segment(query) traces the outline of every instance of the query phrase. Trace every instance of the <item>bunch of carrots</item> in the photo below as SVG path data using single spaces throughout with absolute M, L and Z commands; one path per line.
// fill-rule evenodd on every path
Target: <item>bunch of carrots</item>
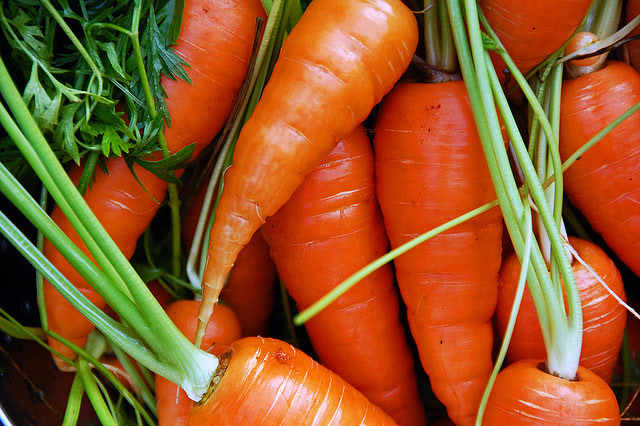
M 0 210 L 0 232 L 36 269 L 41 329 L 25 327 L 0 309 L 0 332 L 36 341 L 51 352 L 55 367 L 75 376 L 61 423 L 74 425 L 85 393 L 102 424 L 218 425 L 255 424 L 379 424 L 422 425 L 434 420 L 461 425 L 616 424 L 633 419 L 635 363 L 624 329 L 640 317 L 625 300 L 636 297 L 640 263 L 635 253 L 640 240 L 640 126 L 639 1 L 587 0 L 528 2 L 501 0 L 153 0 L 57 3 L 46 0 L 37 5 L 21 1 L 0 10 L 0 24 L 7 47 L 0 48 L 0 191 L 38 230 L 33 242 Z

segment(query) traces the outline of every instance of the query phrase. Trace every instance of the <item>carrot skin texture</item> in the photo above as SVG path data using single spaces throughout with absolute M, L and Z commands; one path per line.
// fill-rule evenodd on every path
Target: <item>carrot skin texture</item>
M 479 403 L 492 368 L 492 352 L 493 336 L 491 321 L 497 299 L 498 275 L 501 260 L 502 224 L 500 212 L 497 207 L 419 245 L 395 260 L 397 277 L 412 333 L 417 345 L 423 367 L 429 376 L 434 393 L 446 407 L 450 418 L 457 424 L 469 424 L 474 421 Z M 458 81 L 438 84 L 406 84 L 397 86 L 385 99 L 379 113 L 374 140 L 376 159 L 377 192 L 391 246 L 396 247 L 417 236 L 492 200 L 495 194 L 474 122 L 464 83 Z
M 640 179 L 636 179 L 640 172 L 640 113 L 635 113 L 612 131 L 571 165 L 564 174 L 565 188 L 569 198 L 622 261 L 636 274 L 640 276 L 640 258 L 636 254 L 640 244 L 640 209 L 637 204 L 640 199 Z M 603 69 L 563 83 L 560 128 L 560 154 L 564 161 L 598 132 L 632 106 L 640 101 L 640 75 L 630 66 L 620 62 L 610 61 Z
M 240 252 L 221 293 L 221 298 L 234 309 L 241 323 L 244 337 L 250 336 L 267 335 L 268 321 L 275 302 L 275 289 L 278 277 L 276 268 L 269 254 L 269 247 L 265 241 L 261 232 L 256 232 L 248 243 Z M 189 247 L 194 237 L 196 226 L 206 191 L 206 186 L 202 186 L 196 194 L 186 211 L 182 223 L 182 234 L 185 245 Z
M 381 214 L 376 200 L 373 152 L 365 130 L 360 126 L 334 148 L 331 152 L 305 179 L 303 183 L 279 211 L 266 221 L 263 230 L 282 280 L 301 310 L 306 308 L 358 270 L 387 252 L 388 243 Z M 321 363 L 351 384 L 400 424 L 426 424 L 425 413 L 420 401 L 412 356 L 399 317 L 399 299 L 393 284 L 394 279 L 391 265 L 387 264 L 362 280 L 358 284 L 305 324 L 311 341 Z
M 256 108 L 242 130 L 236 145 L 232 166 L 227 170 L 224 189 L 211 232 L 208 260 L 203 279 L 204 302 L 200 317 L 203 324 L 212 312 L 225 279 L 239 252 L 259 227 L 286 202 L 310 171 L 328 154 L 338 141 L 344 138 L 367 117 L 372 109 L 391 88 L 408 67 L 418 40 L 417 22 L 410 10 L 398 0 L 313 0 L 285 41 L 272 75 Z
M 498 375 L 489 398 L 483 420 L 483 424 L 492 425 L 577 425 L 620 425 L 619 408 L 613 391 L 600 377 L 582 366 L 578 368 L 578 381 L 570 381 L 556 377 L 538 369 L 543 360 L 520 360 L 508 366 Z
M 195 142 L 194 158 L 211 141 L 221 128 L 230 112 L 243 80 L 252 47 L 256 16 L 265 16 L 260 0 L 188 0 L 185 5 L 181 31 L 175 51 L 191 65 L 185 69 L 194 84 L 163 78 L 162 84 L 168 96 L 166 100 L 171 119 L 171 127 L 166 129 L 165 136 L 171 153 Z M 136 172 L 147 192 L 140 185 L 131 174 L 122 158 L 118 157 L 107 161 L 109 176 L 98 170 L 96 180 L 85 196 L 85 200 L 117 245 L 128 258 L 132 255 L 138 238 L 150 223 L 165 195 L 167 184 L 142 168 L 135 165 Z M 46 282 L 44 292 L 50 328 L 81 347 L 94 326 L 78 312 Z M 73 269 L 49 243 L 45 242 L 44 253 L 63 274 L 100 308 L 104 308 L 105 303 Z M 86 254 L 86 248 L 57 206 L 52 213 L 53 219 Z M 52 339 L 50 345 L 73 360 L 75 355 L 72 351 Z M 70 174 L 77 179 L 81 171 L 79 167 L 73 167 Z M 54 357 L 57 367 L 67 369 L 67 364 Z
M 571 35 L 576 29 L 582 20 L 590 5 L 591 0 L 552 0 L 523 2 L 511 0 L 482 0 L 479 4 L 489 23 L 496 33 L 520 71 L 525 74 L 561 46 Z M 507 65 L 497 55 L 492 54 L 497 71 L 500 76 Z
M 626 321 L 626 309 L 615 300 L 595 277 L 578 261 L 574 260 L 572 267 L 577 283 L 582 305 L 584 332 L 580 364 L 608 382 L 612 380 L 614 369 L 622 343 Z M 525 291 L 507 355 L 507 362 L 511 363 L 525 359 L 546 357 L 546 351 L 536 312 L 530 293 L 527 288 Z M 577 252 L 617 295 L 626 300 L 623 284 L 620 273 L 613 262 L 604 251 L 594 244 L 571 236 L 570 242 Z M 517 256 L 513 255 L 504 261 L 500 274 L 499 298 L 495 316 L 497 329 L 502 337 L 507 325 L 520 273 L 520 265 Z
M 155 382 L 156 388 L 157 410 L 159 426 L 188 426 L 188 418 L 193 402 L 180 387 L 161 376 L 157 375 Z M 233 310 L 223 304 L 215 313 L 207 328 L 201 348 L 217 356 L 221 355 L 235 341 L 241 338 L 241 326 L 239 320 Z M 167 310 L 167 314 L 181 331 L 192 340 L 195 335 L 197 313 L 201 302 L 192 300 L 180 300 L 171 304 Z
M 247 337 L 234 342 L 230 348 L 231 360 L 215 390 L 192 408 L 188 424 L 193 426 L 206 425 L 252 425 L 261 424 L 294 425 L 350 425 L 354 424 L 381 425 L 392 425 L 397 424 L 380 409 L 367 400 L 362 394 L 338 376 L 319 364 L 303 352 L 284 342 L 275 339 L 258 337 Z

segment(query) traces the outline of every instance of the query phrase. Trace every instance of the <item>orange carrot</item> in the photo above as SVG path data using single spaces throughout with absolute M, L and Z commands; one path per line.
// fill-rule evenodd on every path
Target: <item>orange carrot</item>
M 162 84 L 168 96 L 166 101 L 172 124 L 165 132 L 168 148 L 173 153 L 190 144 L 195 143 L 194 157 L 212 140 L 222 126 L 230 112 L 236 95 L 242 83 L 250 55 L 255 29 L 255 18 L 265 15 L 259 0 L 239 1 L 193 0 L 185 2 L 180 38 L 177 42 L 176 52 L 191 65 L 186 70 L 194 84 L 163 78 Z M 85 200 L 114 241 L 127 257 L 131 257 L 138 238 L 151 221 L 166 191 L 168 184 L 140 167 L 134 167 L 142 185 L 135 180 L 121 157 L 107 160 L 108 176 L 99 170 L 91 189 L 85 194 Z M 53 287 L 46 283 L 44 290 L 49 328 L 78 345 L 83 346 L 89 333 L 94 329 L 93 325 L 74 309 Z M 98 307 L 103 308 L 105 303 L 99 296 L 49 243 L 45 243 L 44 252 L 56 267 Z M 87 253 L 86 247 L 57 207 L 52 214 L 53 219 L 72 240 Z M 71 350 L 51 339 L 52 347 L 72 359 L 76 356 Z M 67 369 L 66 363 L 54 356 L 58 368 Z M 69 172 L 77 180 L 81 172 L 78 166 Z
M 286 204 L 265 223 L 263 230 L 284 285 L 302 310 L 308 307 L 351 275 L 386 252 L 388 244 L 375 193 L 374 160 L 370 142 L 363 128 L 358 126 L 345 140 L 341 141 L 307 177 Z M 425 424 L 425 414 L 418 395 L 417 381 L 412 356 L 399 320 L 399 300 L 393 284 L 394 279 L 391 265 L 386 265 L 364 279 L 305 324 L 311 341 L 321 363 L 347 381 L 402 425 Z
M 275 302 L 275 286 L 277 282 L 277 273 L 275 265 L 271 259 L 269 249 L 260 232 L 256 232 L 250 241 L 240 252 L 221 293 L 222 299 L 234 309 L 242 325 L 243 336 L 250 336 L 265 335 L 267 331 L 268 321 Z M 206 186 L 202 186 L 195 195 L 185 213 L 182 223 L 182 233 L 186 247 L 191 245 L 206 192 Z
M 619 409 L 613 391 L 600 377 L 583 367 L 578 367 L 577 380 L 571 381 L 556 377 L 544 372 L 544 361 L 528 359 L 512 364 L 499 373 L 491 392 L 482 424 L 515 426 L 526 425 L 574 425 L 579 424 L 620 425 Z
M 418 40 L 417 22 L 411 11 L 398 0 L 314 0 L 310 5 L 285 41 L 272 75 L 256 108 L 240 134 L 234 153 L 233 164 L 227 171 L 223 192 L 211 232 L 208 258 L 203 279 L 204 302 L 199 316 L 201 333 L 212 312 L 225 279 L 242 247 L 246 245 L 255 231 L 286 202 L 310 171 L 327 155 L 339 140 L 345 137 L 368 116 L 372 109 L 391 88 L 408 66 Z
M 212 387 L 200 403 L 194 404 L 189 419 L 189 425 L 239 425 L 260 422 L 277 425 L 394 425 L 394 421 L 341 378 L 316 362 L 303 352 L 282 341 L 257 337 L 248 337 L 234 342 L 223 357 Z
M 188 424 L 188 418 L 193 402 L 180 387 L 161 376 L 156 375 L 156 388 L 157 412 L 159 425 L 179 426 Z M 205 337 L 200 347 L 215 355 L 221 355 L 231 343 L 241 338 L 241 328 L 238 318 L 231 308 L 221 305 L 216 311 L 206 330 Z M 179 300 L 168 306 L 167 314 L 185 336 L 192 340 L 195 334 L 197 313 L 201 302 L 190 300 Z
M 492 355 L 493 336 L 491 321 L 497 299 L 498 273 L 501 260 L 502 224 L 500 212 L 496 207 L 421 244 L 395 260 L 396 273 L 412 333 L 417 345 L 422 364 L 431 381 L 433 392 L 446 407 L 450 418 L 457 424 L 469 424 L 474 421 L 482 395 L 493 366 Z M 396 247 L 417 236 L 492 200 L 495 194 L 475 125 L 464 83 L 460 80 L 438 84 L 406 84 L 396 87 L 385 99 L 379 113 L 374 140 L 376 159 L 377 192 L 391 246 Z
M 632 269 L 636 275 L 640 275 L 640 257 L 635 255 L 640 242 L 640 209 L 637 202 L 640 192 L 640 179 L 636 178 L 640 169 L 640 135 L 637 130 L 640 125 L 640 113 L 635 113 L 615 128 L 590 149 L 580 156 L 564 173 L 565 188 L 569 198 L 622 261 Z M 563 162 L 607 125 L 640 101 L 640 75 L 630 65 L 610 60 L 603 69 L 563 82 L 560 129 L 560 151 Z
M 549 55 L 562 46 L 576 29 L 582 20 L 589 7 L 591 0 L 552 0 L 523 2 L 510 0 L 482 0 L 479 4 L 489 23 L 496 33 L 520 71 L 526 74 Z M 496 56 L 494 61 L 496 68 L 500 71 L 506 68 L 504 62 Z
M 626 47 L 630 64 L 637 70 L 640 69 L 640 40 L 635 40 L 626 44 Z M 628 0 L 626 7 L 626 15 L 625 19 L 627 23 L 634 19 L 634 18 L 640 14 L 640 1 L 636 0 Z M 636 26 L 627 37 L 639 36 L 640 32 L 640 26 Z
M 613 376 L 613 372 L 622 343 L 626 319 L 626 309 L 610 294 L 590 271 L 575 258 L 572 267 L 577 283 L 582 305 L 583 319 L 583 340 L 580 364 L 601 377 L 604 381 L 610 382 Z M 529 290 L 525 290 L 507 355 L 507 362 L 512 363 L 518 360 L 544 358 L 546 354 L 544 343 L 537 316 Z M 578 254 L 620 298 L 626 299 L 621 276 L 612 260 L 607 256 L 605 252 L 593 243 L 572 237 L 569 241 Z M 504 261 L 500 274 L 500 282 L 498 302 L 496 310 L 496 324 L 499 332 L 502 336 L 507 325 L 520 273 L 520 264 L 516 256 L 512 255 Z

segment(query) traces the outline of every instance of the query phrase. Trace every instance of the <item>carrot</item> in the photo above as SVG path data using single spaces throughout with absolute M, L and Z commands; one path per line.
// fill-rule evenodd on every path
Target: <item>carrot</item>
M 526 74 L 563 44 L 577 28 L 591 4 L 591 0 L 554 0 L 523 2 L 508 0 L 482 0 L 479 5 L 492 28 L 496 33 L 520 71 Z M 493 59 L 499 75 L 501 70 L 506 68 L 505 63 L 495 55 Z
M 364 128 L 360 126 L 336 146 L 310 174 L 283 207 L 265 223 L 263 230 L 283 283 L 300 308 L 305 309 L 354 273 L 386 252 L 388 244 L 375 193 L 374 164 L 373 152 Z M 412 356 L 399 320 L 399 300 L 393 284 L 394 276 L 389 264 L 362 280 L 358 284 L 305 324 L 311 341 L 321 363 L 351 384 L 400 424 L 425 424 L 425 414 L 418 395 L 417 381 Z
M 255 337 L 248 337 L 234 342 L 227 353 L 222 356 L 221 364 L 210 391 L 201 402 L 194 404 L 189 417 L 189 425 L 237 425 L 263 422 L 276 425 L 354 425 L 358 424 L 375 425 L 393 425 L 394 421 L 341 378 L 319 364 L 303 352 L 284 342 L 274 339 Z
M 539 425 L 543 424 L 564 425 L 589 424 L 608 425 L 620 425 L 619 409 L 613 392 L 604 380 L 584 367 L 579 367 L 576 380 L 570 381 L 551 375 L 544 371 L 544 362 L 540 360 L 521 360 L 510 365 L 500 372 L 493 387 L 484 416 L 484 425 Z
M 580 294 L 583 316 L 583 340 L 580 364 L 608 382 L 612 379 L 614 369 L 622 343 L 626 319 L 626 309 L 610 294 L 590 271 L 575 258 L 572 267 Z M 526 289 L 521 305 L 507 355 L 507 362 L 512 363 L 518 360 L 544 358 L 546 354 L 544 343 L 537 316 L 530 293 Z M 612 260 L 596 245 L 587 241 L 571 237 L 570 242 L 578 254 L 620 298 L 626 299 L 621 276 Z M 501 269 L 498 302 L 496 310 L 496 323 L 500 336 L 504 335 L 516 291 L 520 269 L 520 265 L 517 256 L 513 255 L 505 260 Z
M 259 227 L 286 202 L 310 171 L 327 155 L 339 140 L 345 137 L 368 116 L 372 109 L 391 88 L 408 66 L 418 40 L 417 23 L 411 11 L 398 0 L 313 0 L 285 41 L 269 82 L 252 115 L 241 131 L 234 153 L 232 166 L 227 170 L 224 188 L 211 232 L 208 256 L 203 279 L 203 304 L 199 316 L 201 333 L 212 312 L 225 279 L 239 252 Z
M 164 131 L 169 151 L 173 153 L 186 146 L 195 143 L 194 157 L 209 143 L 220 129 L 229 114 L 245 73 L 251 50 L 256 17 L 265 15 L 259 0 L 239 1 L 194 0 L 186 2 L 180 35 L 176 52 L 191 65 L 186 70 L 194 84 L 163 78 L 162 84 L 168 96 L 166 102 L 171 118 L 171 126 Z M 127 257 L 131 257 L 138 238 L 147 227 L 159 207 L 168 184 L 137 165 L 135 169 L 142 186 L 135 180 L 121 157 L 107 160 L 108 175 L 97 170 L 96 179 L 84 198 L 103 226 L 107 229 L 114 241 Z M 86 342 L 87 335 L 93 330 L 93 325 L 75 310 L 54 288 L 46 282 L 44 292 L 50 329 L 81 346 Z M 47 241 L 43 249 L 48 259 L 98 307 L 104 308 L 105 304 L 100 297 Z M 59 209 L 55 208 L 51 216 L 64 232 L 87 253 L 86 248 Z M 56 341 L 50 340 L 52 347 L 73 360 L 76 354 Z M 69 172 L 77 181 L 81 172 L 80 167 L 75 167 Z M 58 368 L 67 369 L 66 364 L 54 356 Z
M 422 365 L 429 376 L 434 393 L 446 407 L 450 418 L 457 424 L 469 424 L 473 422 L 493 365 L 492 354 L 493 335 L 491 321 L 497 299 L 498 275 L 501 259 L 502 223 L 499 209 L 494 208 L 423 243 L 395 259 L 396 275 L 405 304 L 411 332 L 417 345 Z M 376 160 L 377 192 L 391 246 L 396 247 L 419 235 L 492 200 L 495 194 L 475 125 L 464 83 L 460 80 L 437 84 L 404 84 L 397 87 L 385 98 L 377 120 L 374 141 Z
M 222 299 L 231 306 L 238 316 L 242 326 L 243 336 L 250 336 L 265 335 L 267 331 L 268 321 L 275 302 L 275 287 L 277 280 L 277 271 L 269 253 L 269 249 L 260 232 L 256 232 L 248 243 L 240 252 L 221 293 Z M 185 214 L 182 224 L 182 233 L 185 245 L 190 246 L 192 241 L 205 194 L 206 184 L 195 195 Z
M 636 70 L 640 69 L 640 40 L 635 40 L 626 44 L 626 50 L 627 48 L 629 62 Z M 640 14 L 640 1 L 636 0 L 628 0 L 626 6 L 626 15 L 625 19 L 627 23 Z M 629 35 L 629 37 L 639 36 L 640 32 L 640 26 L 636 26 Z
M 156 387 L 157 412 L 159 425 L 169 425 L 174 426 L 187 425 L 189 415 L 193 402 L 181 388 L 160 375 L 156 375 L 155 383 Z M 227 306 L 221 305 L 216 311 L 207 328 L 201 347 L 214 355 L 218 356 L 225 352 L 229 344 L 241 338 L 241 328 L 239 320 L 233 310 Z M 197 313 L 200 305 L 200 301 L 188 300 L 178 300 L 167 307 L 167 314 L 182 333 L 192 341 L 195 334 Z
M 564 175 L 566 193 L 571 201 L 623 262 L 633 270 L 636 275 L 640 275 L 640 259 L 636 254 L 640 238 L 640 212 L 637 201 L 640 191 L 640 180 L 635 178 L 640 170 L 639 134 L 637 130 L 640 125 L 640 114 L 635 113 L 621 123 L 569 166 Z M 640 100 L 640 76 L 631 66 L 615 61 L 609 61 L 603 69 L 563 82 L 559 141 L 561 156 L 564 162 L 594 136 Z

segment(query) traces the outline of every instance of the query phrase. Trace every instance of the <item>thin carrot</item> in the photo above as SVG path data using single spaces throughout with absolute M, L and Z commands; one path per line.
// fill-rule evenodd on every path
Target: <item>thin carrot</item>
M 227 353 L 221 357 L 221 364 L 209 393 L 191 409 L 189 425 L 235 425 L 257 423 L 263 421 L 268 424 L 287 425 L 354 425 L 358 424 L 375 425 L 392 425 L 396 423 L 381 410 L 370 402 L 360 393 L 338 376 L 319 364 L 303 352 L 284 342 L 278 340 L 258 337 L 248 337 L 234 342 Z
M 160 375 L 156 375 L 155 383 L 156 387 L 157 412 L 159 425 L 179 426 L 188 424 L 188 418 L 193 402 L 181 388 Z M 214 355 L 219 356 L 227 350 L 228 345 L 241 338 L 241 328 L 239 320 L 233 310 L 227 306 L 221 305 L 216 311 L 207 328 L 201 347 Z M 180 330 L 192 341 L 195 334 L 197 314 L 200 305 L 200 301 L 188 300 L 178 300 L 167 307 L 167 314 Z
M 580 364 L 600 376 L 604 380 L 610 383 L 622 343 L 626 319 L 626 309 L 611 295 L 591 272 L 575 258 L 572 267 L 577 283 L 582 305 L 584 330 Z M 544 343 L 537 316 L 529 291 L 525 290 L 507 355 L 507 362 L 512 363 L 520 360 L 542 358 L 546 355 Z M 625 293 L 620 273 L 613 262 L 601 248 L 591 242 L 571 237 L 570 242 L 578 254 L 619 297 L 626 301 Z M 495 319 L 498 331 L 502 336 L 508 321 L 520 271 L 520 265 L 516 256 L 512 255 L 504 261 L 500 274 L 500 282 L 498 302 Z
M 620 416 L 614 393 L 605 381 L 584 367 L 579 367 L 576 380 L 570 381 L 554 376 L 544 371 L 544 361 L 528 359 L 517 362 L 505 368 L 499 375 L 493 387 L 484 416 L 484 423 L 488 425 L 538 425 L 542 424 L 565 425 L 587 424 L 612 425 L 620 425 Z
M 269 247 L 264 240 L 260 232 L 256 232 L 248 243 L 240 252 L 229 275 L 221 294 L 221 298 L 234 309 L 242 325 L 243 336 L 250 336 L 265 335 L 267 331 L 268 321 L 275 302 L 275 287 L 277 280 L 277 271 L 269 253 Z M 195 195 L 185 213 L 182 223 L 182 234 L 186 246 L 190 246 L 192 242 L 206 190 L 206 184 Z
M 336 146 L 310 174 L 283 207 L 265 223 L 263 230 L 284 285 L 301 309 L 308 307 L 352 274 L 387 251 L 388 244 L 375 193 L 374 164 L 373 152 L 365 130 L 360 126 Z M 354 287 L 305 324 L 311 341 L 321 363 L 351 384 L 400 424 L 424 424 L 426 420 L 419 396 L 412 355 L 399 319 L 399 299 L 393 284 L 394 279 L 391 265 L 387 264 L 361 281 Z
M 549 55 L 562 46 L 576 29 L 582 20 L 590 5 L 592 0 L 553 0 L 522 2 L 510 0 L 483 0 L 478 4 L 485 16 L 519 69 L 526 74 Z M 506 66 L 502 60 L 494 57 L 494 62 L 499 75 Z
M 200 322 L 197 341 L 214 308 L 225 279 L 242 247 L 247 244 L 254 232 L 285 203 L 305 177 L 331 150 L 339 140 L 345 137 L 368 116 L 372 109 L 391 88 L 408 66 L 417 43 L 418 35 L 416 20 L 410 10 L 398 0 L 313 0 L 284 43 L 272 75 L 256 108 L 240 134 L 234 154 L 233 164 L 227 171 L 223 192 L 212 228 L 207 261 L 203 279 L 204 302 L 199 316 Z
M 474 421 L 483 391 L 491 372 L 493 336 L 491 320 L 496 304 L 502 240 L 502 222 L 499 208 L 494 208 L 429 240 L 395 259 L 396 273 L 412 333 L 417 345 L 421 360 L 435 394 L 446 407 L 450 417 L 456 424 L 469 424 Z M 460 80 L 437 84 L 404 84 L 397 87 L 386 97 L 378 116 L 374 140 L 378 197 L 392 247 L 397 247 L 412 238 L 492 200 L 495 194 L 474 121 L 464 83 Z
M 231 110 L 234 99 L 241 85 L 251 50 L 256 17 L 265 15 L 259 0 L 239 1 L 198 0 L 186 2 L 180 35 L 176 52 L 191 65 L 186 71 L 194 84 L 163 78 L 162 84 L 168 96 L 166 102 L 171 118 L 171 125 L 165 132 L 168 148 L 173 153 L 190 144 L 195 143 L 194 157 L 211 141 L 222 126 Z M 138 238 L 150 222 L 164 197 L 167 183 L 138 166 L 134 167 L 142 185 L 135 180 L 122 157 L 107 161 L 108 175 L 98 170 L 95 182 L 85 196 L 85 200 L 126 256 L 131 257 Z M 50 328 L 80 346 L 86 342 L 86 338 L 94 326 L 75 310 L 54 288 L 46 282 L 44 292 Z M 47 241 L 44 248 L 45 255 L 91 300 L 102 309 L 104 302 Z M 57 207 L 51 214 L 55 221 L 73 240 L 80 248 L 87 249 Z M 73 360 L 76 354 L 52 339 L 50 345 Z M 80 167 L 74 167 L 70 173 L 78 180 L 81 172 Z M 66 364 L 54 356 L 58 368 L 67 369 Z M 206 111 L 206 120 L 201 114 Z
M 600 233 L 621 260 L 634 271 L 636 275 L 640 275 L 640 258 L 635 254 L 640 242 L 640 211 L 637 200 L 640 193 L 640 180 L 635 178 L 640 170 L 640 156 L 638 127 L 640 123 L 640 113 L 635 113 L 624 121 L 590 149 L 580 156 L 565 172 L 565 188 L 570 200 L 583 214 L 595 230 Z M 562 95 L 560 133 L 560 151 L 563 161 L 567 159 L 593 136 L 632 106 L 640 101 L 640 75 L 630 65 L 610 60 L 602 69 L 563 83 Z

